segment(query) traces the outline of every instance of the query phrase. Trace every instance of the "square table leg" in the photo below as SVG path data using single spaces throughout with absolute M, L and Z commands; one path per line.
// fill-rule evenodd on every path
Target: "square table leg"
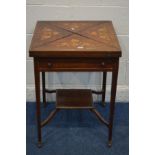
M 106 82 L 107 76 L 107 72 L 105 72 L 107 71 L 103 72 L 103 76 L 102 89 L 102 105 L 105 106 L 106 104 L 105 105 L 105 100 L 106 86 Z
M 45 72 L 42 72 L 42 89 L 43 103 L 45 108 L 47 104 L 46 103 L 46 98 L 45 85 Z
M 118 63 L 116 69 L 115 68 L 112 72 L 112 80 L 111 91 L 110 106 L 110 110 L 109 125 L 109 131 L 108 144 L 110 148 L 112 144 L 112 136 L 113 122 L 114 117 L 115 105 L 116 92 L 117 86 L 118 71 Z
M 34 70 L 35 82 L 35 86 L 36 100 L 36 113 L 37 125 L 38 139 L 38 147 L 41 147 L 41 118 L 40 114 L 41 116 L 40 103 L 40 73 L 38 65 L 38 63 L 35 59 L 34 61 Z

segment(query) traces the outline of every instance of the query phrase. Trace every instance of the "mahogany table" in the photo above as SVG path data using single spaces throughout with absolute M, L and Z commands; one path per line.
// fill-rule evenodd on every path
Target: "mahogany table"
M 115 101 L 117 82 L 119 63 L 119 59 L 122 53 L 118 40 L 111 21 L 38 21 L 35 29 L 30 48 L 29 52 L 29 56 L 34 58 L 35 87 L 36 95 L 36 108 L 37 122 L 38 142 L 38 146 L 41 146 L 42 139 L 41 132 L 41 128 L 49 122 L 59 110 L 64 109 L 88 109 L 95 114 L 96 114 L 97 118 L 107 126 L 109 130 L 108 143 L 110 147 L 112 144 L 112 133 L 114 113 L 115 105 Z M 102 90 L 98 91 L 87 89 L 65 89 L 49 90 L 45 88 L 45 72 L 53 72 L 58 72 L 83 72 L 87 71 L 94 72 L 103 72 L 103 79 Z M 112 82 L 111 89 L 110 108 L 109 121 L 106 121 L 95 108 L 93 104 L 92 93 L 98 94 L 102 95 L 102 103 L 105 104 L 106 80 L 107 72 L 112 72 Z M 42 74 L 42 86 L 43 102 L 46 108 L 46 93 L 56 93 L 56 104 L 55 108 L 45 120 L 41 121 L 40 102 L 40 71 Z

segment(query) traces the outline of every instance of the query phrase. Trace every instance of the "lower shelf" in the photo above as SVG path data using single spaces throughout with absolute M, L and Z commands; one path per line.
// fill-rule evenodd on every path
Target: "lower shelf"
M 56 108 L 59 109 L 89 109 L 94 108 L 93 102 L 92 91 L 89 89 L 57 89 L 56 92 Z

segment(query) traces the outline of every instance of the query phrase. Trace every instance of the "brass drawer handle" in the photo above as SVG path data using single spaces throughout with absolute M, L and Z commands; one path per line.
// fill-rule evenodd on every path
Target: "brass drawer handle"
M 48 63 L 48 66 L 51 67 L 52 65 L 52 63 Z

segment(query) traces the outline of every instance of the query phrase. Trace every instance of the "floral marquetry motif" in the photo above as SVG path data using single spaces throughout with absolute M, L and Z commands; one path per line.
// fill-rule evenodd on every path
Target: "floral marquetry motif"
M 45 28 L 47 27 L 43 28 L 41 34 L 42 32 L 41 39 L 42 40 L 49 39 L 49 38 L 59 35 L 59 32 L 54 30 L 50 28 Z
M 94 22 L 88 21 L 74 21 L 76 22 L 70 21 L 41 21 L 43 22 L 38 22 L 35 30 L 33 38 L 31 44 L 30 51 L 37 52 L 41 51 L 40 52 L 44 51 L 45 54 L 47 50 L 48 51 L 51 51 L 51 54 L 58 51 L 72 51 L 76 52 L 76 51 L 80 53 L 80 51 L 84 52 L 85 51 L 97 51 L 101 53 L 106 51 L 107 53 L 120 51 L 120 47 L 114 30 L 112 24 L 112 22 L 108 21 L 102 21 L 104 22 L 96 21 L 97 22 L 93 21 Z
M 112 26 L 113 25 L 110 25 L 106 23 L 102 23 L 98 25 L 90 28 L 82 32 L 80 32 L 80 34 L 88 37 L 97 41 L 105 43 L 106 45 L 115 47 L 119 46 L 119 44 L 117 40 L 115 35 L 116 35 Z
M 121 57 L 122 53 L 111 21 L 38 21 L 34 32 L 29 51 L 29 56 L 33 57 L 34 67 L 35 88 L 36 100 L 36 110 L 37 132 L 38 147 L 41 148 L 42 146 L 42 128 L 51 121 L 59 110 L 72 109 L 87 109 L 94 113 L 101 122 L 105 124 L 108 128 L 108 146 L 111 147 L 112 143 L 112 134 L 115 104 L 115 99 L 116 95 L 118 74 L 119 64 L 119 58 Z M 99 91 L 88 89 L 56 89 L 49 90 L 46 86 L 46 72 L 98 72 L 103 73 L 102 89 Z M 108 121 L 102 117 L 95 107 L 93 103 L 93 98 L 92 94 L 97 94 L 102 95 L 102 103 L 105 107 L 105 101 L 107 72 L 112 72 L 112 81 L 110 101 L 110 106 L 109 121 Z M 55 107 L 49 114 L 46 118 L 42 119 L 40 106 L 41 107 L 40 99 L 42 98 L 45 109 L 46 107 L 46 93 L 56 93 L 56 100 Z M 41 87 L 42 89 L 42 97 L 41 94 Z M 39 80 L 42 78 L 42 81 Z M 42 84 L 42 87 L 39 86 Z
M 46 22 L 42 23 L 38 22 L 38 27 L 36 27 L 36 29 L 34 33 L 36 34 L 34 35 L 32 40 L 33 44 L 30 45 L 32 46 L 30 47 L 35 48 L 46 45 L 48 43 L 50 43 L 58 39 L 60 39 L 67 36 L 71 35 L 71 33 L 60 29 L 55 26 L 51 24 L 49 24 Z M 36 41 L 33 41 L 34 40 Z
M 59 40 L 56 42 L 55 43 L 55 47 L 59 48 L 70 49 L 92 49 L 96 48 L 97 44 L 99 46 L 101 46 L 101 44 L 97 42 L 90 39 L 87 39 L 81 36 L 76 35 L 72 35 L 74 36 L 71 36 L 66 39 Z

